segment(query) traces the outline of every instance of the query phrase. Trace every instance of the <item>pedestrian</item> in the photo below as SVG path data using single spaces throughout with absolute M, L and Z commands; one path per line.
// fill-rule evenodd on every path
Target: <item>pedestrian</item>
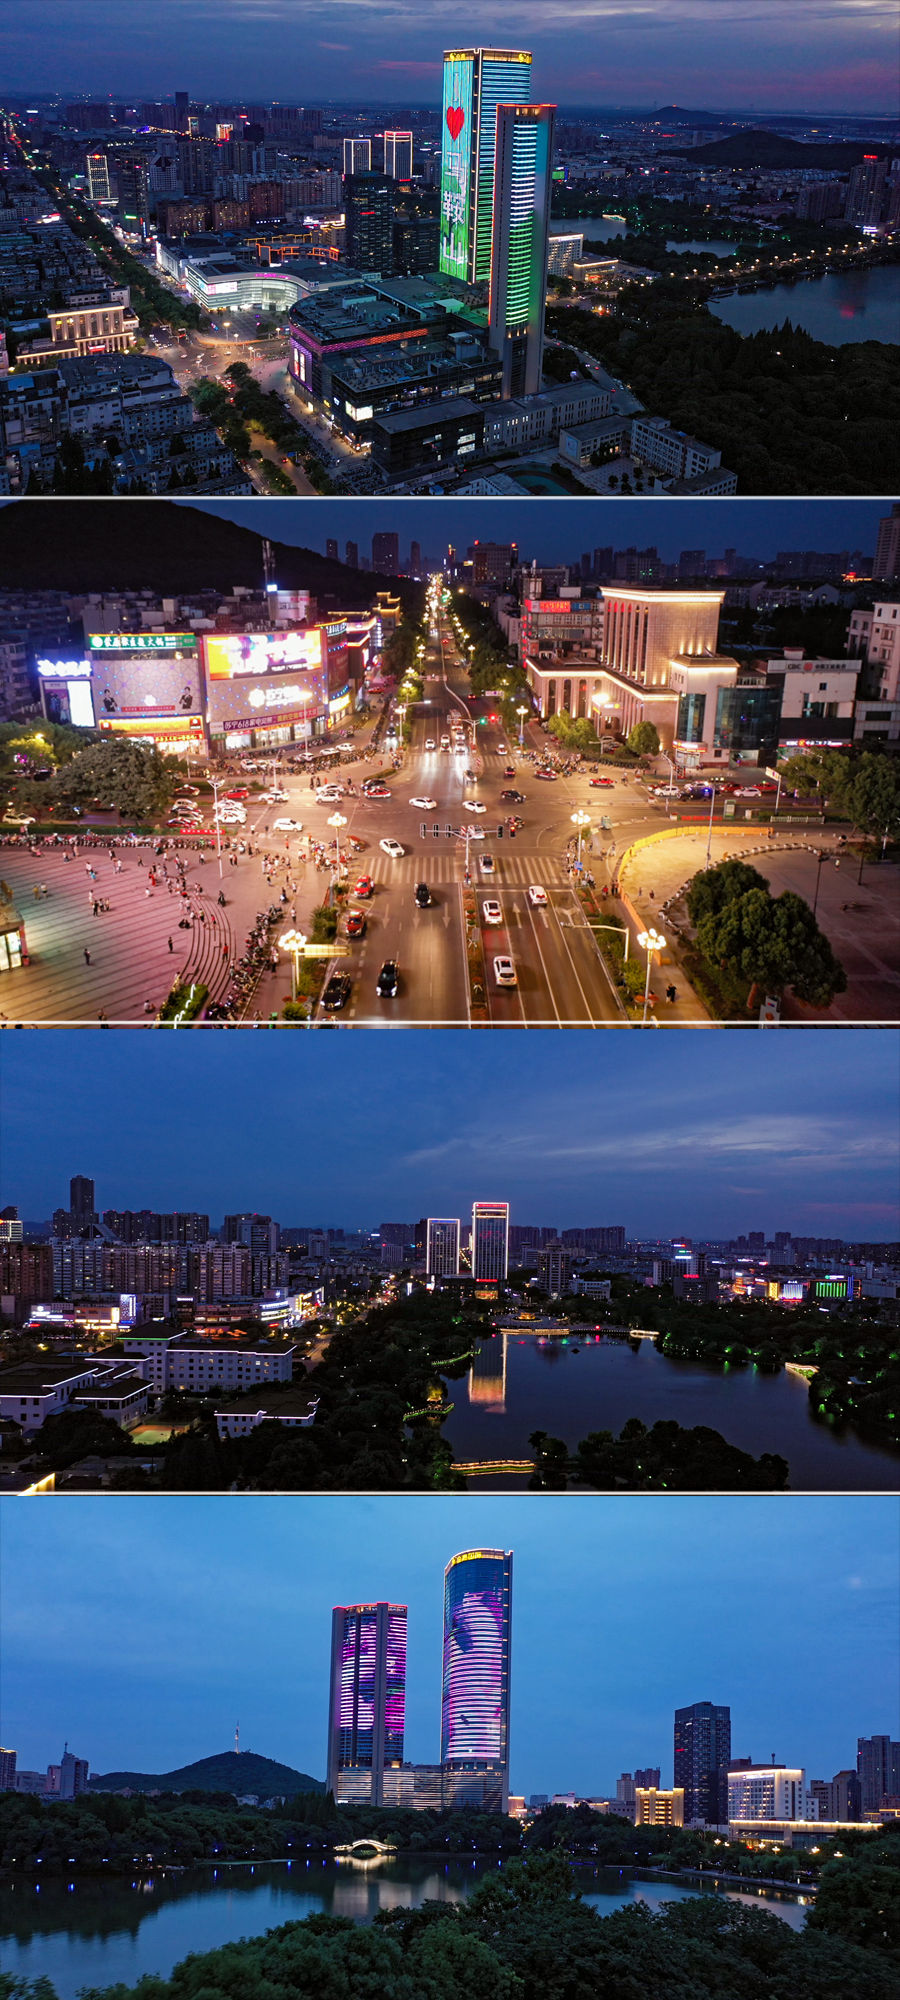
M 98 899 L 94 898 L 92 901 L 92 912 L 94 917 L 96 918 L 100 911 L 100 904 Z
M 90 952 L 85 946 L 83 953 L 84 961 L 87 967 L 91 965 L 91 957 Z
M 167 941 L 168 945 L 168 949 L 170 954 L 174 952 L 174 947 L 173 940 L 171 936 L 169 936 Z
M 666 988 L 666 997 L 670 1004 L 674 1003 L 677 997 L 677 991 L 673 983 Z
M 109 1023 L 108 1018 L 103 1010 L 100 1010 L 97 1017 L 99 1025 L 103 1028 L 109 1029 Z
M 34 884 L 33 887 L 33 892 L 34 900 L 36 901 L 40 899 L 40 888 L 38 884 Z

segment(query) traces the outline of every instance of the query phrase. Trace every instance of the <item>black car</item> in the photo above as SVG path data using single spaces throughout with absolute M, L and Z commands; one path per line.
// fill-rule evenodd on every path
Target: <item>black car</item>
M 376 989 L 379 997 L 395 997 L 398 991 L 399 977 L 397 964 L 390 960 L 384 962 L 377 978 Z
M 347 974 L 334 974 L 328 981 L 323 992 L 321 1004 L 324 1011 L 341 1011 L 346 1005 L 352 989 L 352 981 Z
M 500 793 L 501 800 L 518 803 L 525 802 L 525 795 L 516 789 L 505 789 Z
M 429 887 L 426 882 L 421 882 L 416 885 L 415 892 L 415 902 L 419 908 L 425 908 L 431 905 L 432 899 Z

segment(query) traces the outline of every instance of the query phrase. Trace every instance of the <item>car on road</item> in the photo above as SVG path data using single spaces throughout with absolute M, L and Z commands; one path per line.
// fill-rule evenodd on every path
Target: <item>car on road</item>
M 287 802 L 288 795 L 285 791 L 275 789 L 263 793 L 261 796 L 263 804 L 277 804 Z
M 364 787 L 364 796 L 368 799 L 383 799 L 392 797 L 389 789 L 380 783 L 370 783 Z
M 525 802 L 526 796 L 521 791 L 514 789 L 505 789 L 501 791 L 500 796 L 501 800 L 519 803 Z
M 302 822 L 289 817 L 280 817 L 273 822 L 273 830 L 281 832 L 298 832 L 302 830 Z
M 331 1012 L 342 1010 L 346 1005 L 352 989 L 352 982 L 349 975 L 342 973 L 332 974 L 325 987 L 321 999 L 322 1010 Z
M 329 784 L 319 788 L 315 795 L 320 803 L 333 804 L 340 803 L 344 797 L 343 787 L 333 784 Z
M 547 781 L 556 781 L 556 773 L 548 770 L 537 768 L 534 774 L 536 778 Z
M 406 849 L 395 839 L 391 837 L 380 839 L 379 845 L 382 851 L 392 859 L 403 858 Z
M 420 908 L 426 908 L 431 906 L 432 900 L 430 889 L 424 881 L 417 884 L 415 890 L 415 899 L 416 905 Z
M 485 899 L 482 904 L 482 910 L 483 920 L 486 925 L 494 926 L 502 924 L 502 910 L 500 902 L 495 899 Z
M 486 852 L 479 855 L 479 865 L 481 873 L 485 875 L 493 875 L 495 866 L 493 856 Z
M 369 898 L 373 895 L 374 885 L 372 878 L 366 874 L 359 877 L 355 884 L 353 893 L 358 898 L 365 899 Z
M 181 801 L 175 800 L 170 807 L 170 816 L 174 818 L 190 818 L 196 815 L 198 808 L 196 801 Z
M 530 904 L 534 907 L 545 907 L 548 903 L 548 899 L 546 891 L 539 885 L 530 885 L 527 892 Z
M 428 797 L 412 797 L 409 802 L 412 806 L 425 810 L 432 810 L 436 808 L 437 802 L 434 798 Z
M 433 738 L 430 737 L 425 740 L 425 751 L 433 751 L 435 748 L 435 743 Z
M 346 923 L 346 936 L 353 938 L 360 937 L 366 934 L 367 918 L 364 912 L 356 910 L 351 910 L 347 912 Z
M 751 786 L 738 789 L 735 794 L 736 798 L 751 799 L 762 797 L 762 792 L 760 787 Z
M 592 788 L 612 788 L 614 784 L 613 778 L 602 776 L 598 776 L 590 779 L 590 784 Z
M 237 787 L 225 793 L 225 797 L 230 800 L 243 801 L 249 797 L 249 788 L 243 787 Z
M 376 983 L 376 990 L 379 997 L 395 997 L 398 991 L 399 981 L 398 967 L 395 961 L 387 960 L 383 964 L 379 972 Z
M 478 815 L 484 814 L 487 810 L 485 805 L 481 801 L 465 800 L 463 803 L 463 808 L 471 813 Z
M 493 967 L 495 983 L 500 987 L 513 987 L 517 985 L 517 977 L 515 965 L 513 959 L 506 954 L 493 958 Z

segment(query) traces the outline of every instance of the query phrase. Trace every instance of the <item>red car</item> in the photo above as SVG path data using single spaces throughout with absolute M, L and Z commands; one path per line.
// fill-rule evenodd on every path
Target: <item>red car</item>
M 614 782 L 610 777 L 595 777 L 590 780 L 591 787 L 596 788 L 611 788 Z
M 372 878 L 367 875 L 363 875 L 357 881 L 354 888 L 354 895 L 360 898 L 368 898 L 372 896 L 374 884 Z
M 384 798 L 389 798 L 391 795 L 389 790 L 383 785 L 372 785 L 364 787 L 365 797 L 370 799 L 375 798 L 379 799 Z
M 238 801 L 246 800 L 249 796 L 249 789 L 244 787 L 238 787 L 225 793 L 226 798 Z
M 355 938 L 365 935 L 367 922 L 366 915 L 360 911 L 351 911 L 347 913 L 346 926 L 346 933 L 348 937 Z

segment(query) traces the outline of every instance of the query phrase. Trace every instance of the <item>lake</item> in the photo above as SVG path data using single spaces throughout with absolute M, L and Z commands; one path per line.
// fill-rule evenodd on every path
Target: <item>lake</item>
M 606 242 L 627 234 L 627 223 L 624 217 L 610 214 L 605 216 L 601 215 L 581 216 L 567 220 L 551 220 L 548 231 L 552 235 L 582 233 L 587 240 Z
M 650 1424 L 670 1418 L 687 1428 L 702 1424 L 718 1431 L 729 1443 L 757 1456 L 767 1450 L 787 1458 L 792 1489 L 834 1491 L 896 1490 L 900 1463 L 892 1454 L 819 1424 L 810 1415 L 806 1379 L 788 1374 L 766 1375 L 753 1368 L 721 1370 L 696 1362 L 668 1360 L 649 1339 L 634 1349 L 625 1341 L 586 1336 L 537 1338 L 507 1333 L 482 1344 L 474 1372 L 446 1385 L 454 1406 L 442 1429 L 461 1462 L 528 1457 L 528 1435 L 538 1427 L 574 1447 L 588 1432 L 605 1429 L 618 1433 L 631 1416 Z
M 731 293 L 710 302 L 710 311 L 743 335 L 780 326 L 787 319 L 816 338 L 833 346 L 866 341 L 897 342 L 900 337 L 900 265 L 886 265 L 823 276 L 745 293 Z
M 39 1887 L 24 1880 L 0 1888 L 0 1961 L 5 1971 L 26 1979 L 49 1977 L 61 2000 L 75 2000 L 81 1987 L 135 1982 L 148 1972 L 166 1977 L 180 1959 L 321 1911 L 365 1922 L 392 1904 L 413 1907 L 428 1899 L 458 1903 L 496 1863 L 407 1857 L 366 1869 L 317 1860 L 197 1869 L 134 1882 L 86 1880 L 71 1886 L 54 1880 Z M 579 1888 L 602 1915 L 638 1900 L 652 1908 L 698 1893 L 688 1882 L 635 1877 L 619 1870 L 582 1867 L 577 1870 Z M 808 1900 L 779 1891 L 721 1890 L 723 1894 L 781 1917 L 794 1929 L 802 1929 Z

